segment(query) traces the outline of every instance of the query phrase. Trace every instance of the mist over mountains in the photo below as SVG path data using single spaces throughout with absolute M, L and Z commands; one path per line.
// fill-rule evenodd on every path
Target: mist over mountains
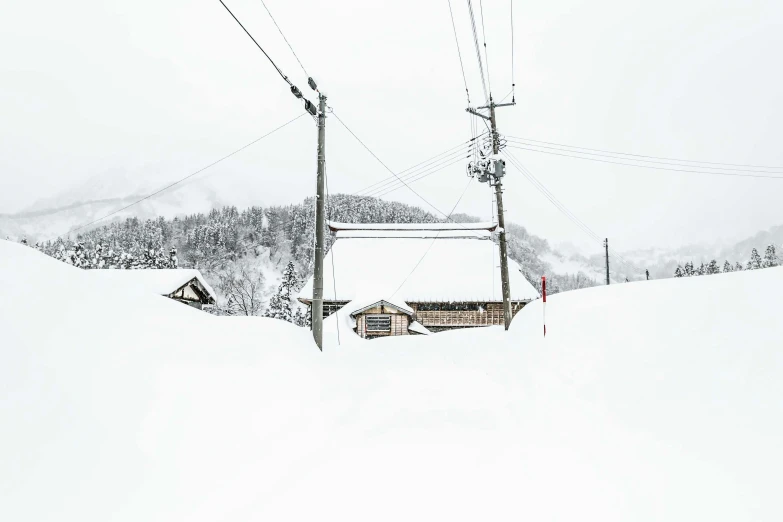
M 249 191 L 231 190 L 222 178 L 220 188 L 208 176 L 196 177 L 160 194 L 133 205 L 138 200 L 160 188 L 161 180 L 155 177 L 142 178 L 119 175 L 111 177 L 97 176 L 54 197 L 42 199 L 17 214 L 0 214 L 0 236 L 16 240 L 25 238 L 31 243 L 50 241 L 68 234 L 72 237 L 103 225 L 133 217 L 143 220 L 162 218 L 168 219 L 201 213 L 206 215 L 212 210 L 233 205 L 240 210 L 258 205 L 258 196 L 250 197 Z M 619 252 L 619 258 L 610 257 L 610 277 L 613 283 L 645 279 L 645 270 L 649 270 L 651 279 L 672 277 L 677 265 L 689 261 L 697 265 L 716 259 L 721 265 L 724 261 L 745 263 L 753 247 L 762 250 L 768 244 L 783 245 L 783 224 L 761 231 L 739 242 L 691 245 L 673 248 L 662 245 L 641 249 Z M 591 286 L 605 281 L 605 264 L 603 248 L 598 243 L 592 251 L 581 249 L 571 244 L 537 236 L 518 224 L 510 223 L 508 227 L 512 256 L 528 270 L 532 278 L 548 275 L 581 277 L 580 285 Z M 363 205 L 385 208 L 385 201 L 371 198 L 352 199 L 341 194 L 342 204 L 355 206 L 360 199 Z M 456 213 L 452 219 L 459 221 L 478 221 L 479 217 Z M 110 214 L 108 218 L 86 228 L 81 226 Z M 438 220 L 422 209 L 417 209 L 416 215 L 428 215 L 430 220 Z M 379 210 L 376 214 L 379 218 L 385 215 Z M 303 263 L 299 268 L 308 270 Z

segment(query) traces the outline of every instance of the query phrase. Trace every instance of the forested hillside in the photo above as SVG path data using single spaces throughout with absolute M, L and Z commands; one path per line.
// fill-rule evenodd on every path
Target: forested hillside
M 79 235 L 74 239 L 62 238 L 36 246 L 46 254 L 85 269 L 115 268 L 122 269 L 183 267 L 200 269 L 220 294 L 219 312 L 254 315 L 270 312 L 269 302 L 279 302 L 279 294 L 295 295 L 296 283 L 301 285 L 312 272 L 314 233 L 313 198 L 307 198 L 302 203 L 284 206 L 252 207 L 241 210 L 231 206 L 171 219 L 160 218 L 142 221 L 135 217 L 109 224 Z M 420 208 L 374 198 L 338 194 L 331 196 L 327 205 L 327 218 L 334 221 L 364 223 L 397 223 L 440 222 L 438 218 Z M 541 275 L 548 275 L 550 293 L 596 285 L 596 281 L 582 274 L 553 274 L 541 256 L 552 251 L 547 241 L 529 233 L 524 227 L 512 223 L 507 226 L 509 255 L 521 265 L 527 278 L 537 286 Z M 453 216 L 455 220 L 464 222 L 477 221 L 475 217 L 461 214 Z M 253 304 L 236 306 L 239 300 Z M 327 242 L 333 239 L 327 233 Z

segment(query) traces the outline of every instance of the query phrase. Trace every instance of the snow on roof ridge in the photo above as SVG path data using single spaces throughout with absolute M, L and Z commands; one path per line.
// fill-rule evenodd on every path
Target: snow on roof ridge
M 463 223 L 347 223 L 326 221 L 331 231 L 371 230 L 386 231 L 390 230 L 405 231 L 443 231 L 447 230 L 462 231 L 475 231 L 479 230 L 490 231 L 494 231 L 499 225 L 495 222 Z
M 132 281 L 136 284 L 143 284 L 160 295 L 167 295 L 177 290 L 194 278 L 198 280 L 213 299 L 217 300 L 217 294 L 198 269 L 190 268 L 170 268 L 168 269 L 99 269 L 87 270 L 89 274 L 102 278 L 117 280 L 118 276 L 124 280 Z
M 455 239 L 491 239 L 491 232 L 488 230 L 441 230 L 436 231 L 432 230 L 339 230 L 335 232 L 336 239 L 372 239 L 376 238 L 389 239 Z

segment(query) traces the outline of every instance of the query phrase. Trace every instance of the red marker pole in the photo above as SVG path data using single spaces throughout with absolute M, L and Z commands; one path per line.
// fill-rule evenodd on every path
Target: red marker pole
M 546 335 L 545 312 L 546 308 L 546 277 L 542 275 L 542 283 L 543 305 L 543 322 L 544 338 Z

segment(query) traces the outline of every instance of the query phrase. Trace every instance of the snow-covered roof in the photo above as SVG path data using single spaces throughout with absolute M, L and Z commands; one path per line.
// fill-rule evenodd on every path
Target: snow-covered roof
M 399 299 L 392 300 L 390 299 L 366 298 L 359 298 L 353 300 L 345 306 L 346 312 L 353 316 L 358 314 L 368 309 L 381 305 L 386 305 L 397 309 L 409 315 L 414 315 L 414 310 L 406 303 Z
M 433 302 L 474 301 L 483 302 L 502 301 L 499 252 L 496 244 L 489 239 L 463 238 L 379 237 L 338 237 L 334 243 L 330 253 L 324 257 L 324 300 L 350 301 L 365 296 L 381 297 L 407 302 Z M 509 258 L 509 273 L 512 301 L 526 301 L 538 298 L 539 294 L 522 274 L 517 263 Z M 312 299 L 312 277 L 298 295 L 307 302 Z
M 129 284 L 143 291 L 159 295 L 168 295 L 174 292 L 195 278 L 199 281 L 213 299 L 217 299 L 217 295 L 198 270 L 194 269 L 139 269 L 133 270 L 111 269 L 93 269 L 86 272 L 111 284 Z
M 409 331 L 425 335 L 431 335 L 432 332 L 420 323 L 418 321 L 414 321 L 409 324 L 408 329 Z
M 384 223 L 373 224 L 361 223 L 343 223 L 330 221 L 327 223 L 332 232 L 343 231 L 372 230 L 377 231 L 384 230 L 407 231 L 446 231 L 450 230 L 463 231 L 476 231 L 480 230 L 489 231 L 494 231 L 497 227 L 497 222 L 459 223 Z
M 350 230 L 346 231 L 337 231 L 334 236 L 338 238 L 436 238 L 447 239 L 460 238 L 489 239 L 492 233 L 488 230 L 466 230 L 464 231 L 456 230 L 356 230 Z

